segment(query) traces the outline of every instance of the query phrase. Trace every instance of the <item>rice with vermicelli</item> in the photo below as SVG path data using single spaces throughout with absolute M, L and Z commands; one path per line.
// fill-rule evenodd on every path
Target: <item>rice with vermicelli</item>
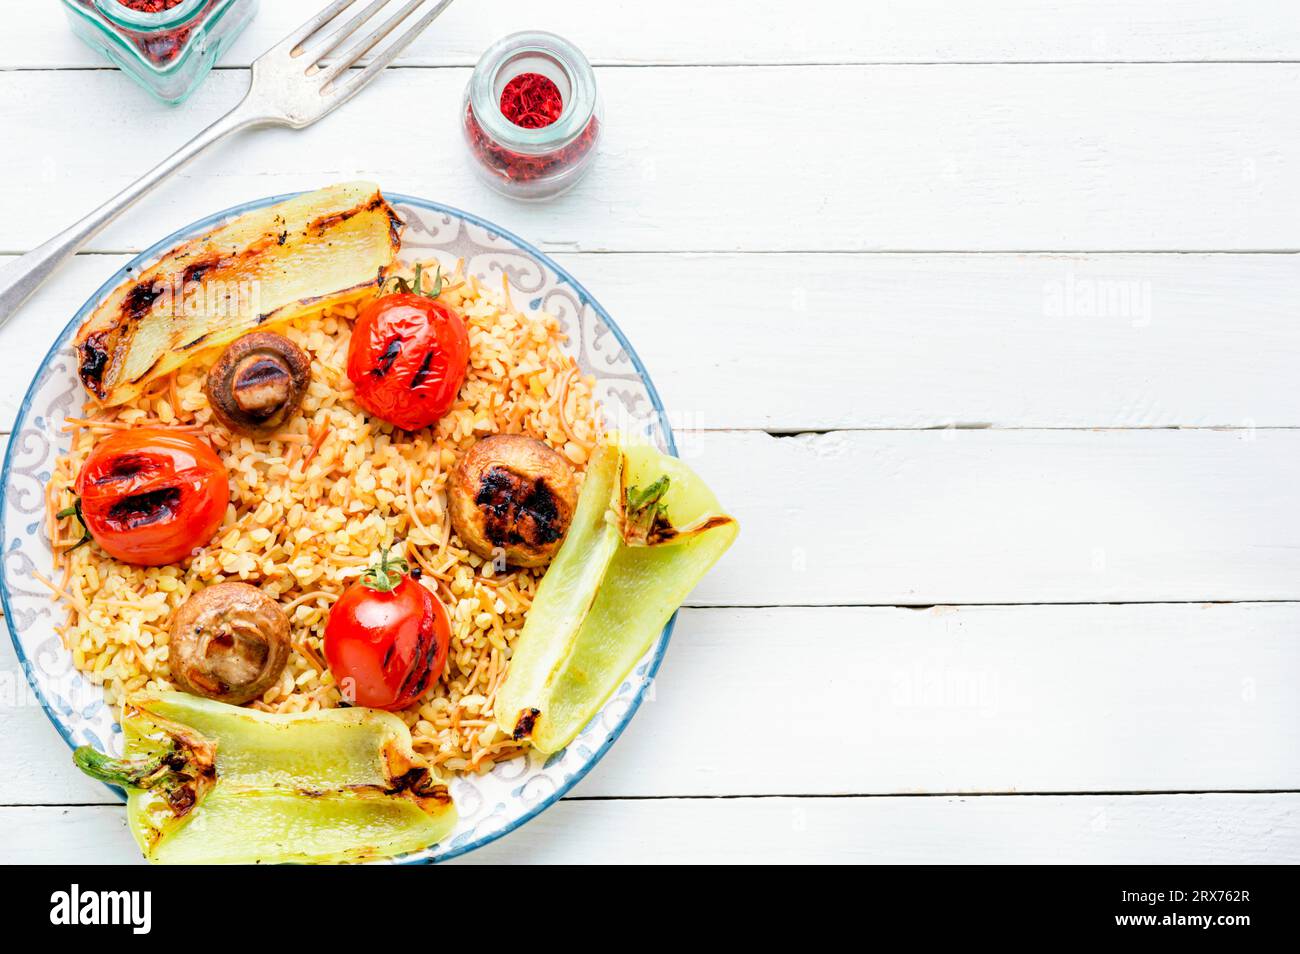
M 433 763 L 453 771 L 482 771 L 521 748 L 493 720 L 493 701 L 543 570 L 499 569 L 463 547 L 451 528 L 445 499 L 449 473 L 460 455 L 479 438 L 494 433 L 521 433 L 543 440 L 564 455 L 581 475 L 599 432 L 591 381 L 563 351 L 564 335 L 553 316 L 514 311 L 507 286 L 499 292 L 457 272 L 449 278 L 439 299 L 462 312 L 470 332 L 470 369 L 453 409 L 432 428 L 409 434 L 364 414 L 352 400 L 352 386 L 343 370 L 356 306 L 327 308 L 279 330 L 312 356 L 312 380 L 299 415 L 269 440 L 232 434 L 214 419 L 202 387 L 211 358 L 187 365 L 132 402 L 112 409 L 88 408 L 84 417 L 70 420 L 72 450 L 58 459 L 46 494 L 56 577 L 46 582 L 69 609 L 60 633 L 76 667 L 103 688 L 110 705 L 140 691 L 168 687 L 168 626 L 171 614 L 195 592 L 223 579 L 249 581 L 277 600 L 290 618 L 294 651 L 279 681 L 251 705 L 268 711 L 290 712 L 338 706 L 342 698 L 323 660 L 322 637 L 331 604 L 385 545 L 398 544 L 448 608 L 453 630 L 446 672 L 431 693 L 403 713 L 417 747 Z M 202 434 L 221 454 L 230 474 L 231 501 L 221 530 L 186 566 L 140 567 L 118 563 L 93 545 L 70 550 L 82 531 L 74 519 L 53 516 L 73 503 L 72 483 L 96 439 L 113 430 L 146 424 L 186 428 Z

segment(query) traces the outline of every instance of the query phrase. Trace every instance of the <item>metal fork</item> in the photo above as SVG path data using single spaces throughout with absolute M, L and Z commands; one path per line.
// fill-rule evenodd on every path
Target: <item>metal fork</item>
M 249 91 L 237 106 L 123 191 L 68 229 L 0 270 L 0 326 L 70 256 L 149 191 L 213 144 L 238 130 L 273 124 L 303 129 L 350 99 L 387 67 L 453 0 L 404 0 L 371 0 L 332 31 L 326 31 L 351 8 L 361 7 L 362 0 L 335 0 L 253 62 Z M 363 68 L 351 73 L 350 69 L 401 25 L 410 24 Z M 384 10 L 399 7 L 369 33 L 356 39 L 362 28 Z M 416 19 L 410 19 L 421 7 L 429 7 Z

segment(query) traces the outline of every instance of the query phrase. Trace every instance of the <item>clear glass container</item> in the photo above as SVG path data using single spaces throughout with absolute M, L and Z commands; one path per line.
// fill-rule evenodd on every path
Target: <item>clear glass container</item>
M 603 119 L 594 73 L 584 55 L 569 42 L 553 34 L 537 31 L 512 34 L 497 42 L 483 54 L 468 83 L 462 107 L 463 130 L 474 168 L 481 179 L 498 191 L 514 198 L 534 200 L 549 198 L 570 189 L 586 173 L 596 155 Z M 563 104 L 557 120 L 539 128 L 523 128 L 506 117 L 501 108 L 502 95 L 512 80 L 525 73 L 539 73 L 555 84 Z
M 62 0 L 74 33 L 164 103 L 175 104 L 186 99 L 206 76 L 223 51 L 245 27 L 256 11 L 257 0 L 181 0 L 168 8 L 148 12 L 147 7 L 165 8 L 172 0 Z

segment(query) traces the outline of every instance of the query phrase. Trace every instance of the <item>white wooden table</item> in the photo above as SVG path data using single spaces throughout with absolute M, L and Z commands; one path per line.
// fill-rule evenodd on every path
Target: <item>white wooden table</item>
M 1291 0 L 935 0 L 551 3 L 460 0 L 392 74 L 313 130 L 249 133 L 202 160 L 103 235 L 0 333 L 0 427 L 6 428 L 47 344 L 80 303 L 131 254 L 197 217 L 252 198 L 359 177 L 477 212 L 535 241 L 579 276 L 629 333 L 663 393 L 686 455 L 742 520 L 742 538 L 685 608 L 653 697 L 609 756 L 562 804 L 466 861 L 1300 861 L 1300 23 Z M 235 102 L 246 82 L 246 63 L 322 0 L 273 0 L 190 104 L 164 109 L 74 41 L 53 1 L 0 14 L 0 253 L 21 253 L 93 206 Z M 470 177 L 455 123 L 461 92 L 477 54 L 503 33 L 535 26 L 569 35 L 596 63 L 608 118 L 603 156 L 577 192 L 529 207 L 491 195 Z M 0 653 L 0 855 L 4 861 L 132 861 L 120 806 L 72 769 L 66 748 L 28 695 L 6 639 Z

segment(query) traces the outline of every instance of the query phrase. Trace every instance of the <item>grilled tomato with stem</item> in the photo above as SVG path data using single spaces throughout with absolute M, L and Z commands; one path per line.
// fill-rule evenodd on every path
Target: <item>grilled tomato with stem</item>
M 386 547 L 378 563 L 368 568 L 360 580 L 343 593 L 331 609 L 324 635 L 325 658 L 346 703 L 387 710 L 401 710 L 424 695 L 442 674 L 448 656 L 451 628 L 446 608 L 418 581 L 419 569 L 409 570 L 405 559 L 391 557 Z
M 154 428 L 141 428 L 119 431 L 96 443 L 84 464 L 73 487 L 78 499 L 74 507 L 59 513 L 59 517 L 78 516 L 87 534 L 82 543 L 92 539 L 110 556 L 127 564 L 154 566 L 179 562 L 210 542 L 224 518 L 229 500 L 228 474 L 222 461 L 206 442 L 186 432 Z
M 455 400 L 466 374 L 469 357 L 469 337 L 463 318 L 452 309 L 436 300 L 443 287 L 440 269 L 429 291 L 424 291 L 421 266 L 417 266 L 413 283 L 401 277 L 394 279 L 396 292 L 381 296 L 362 308 L 354 325 L 347 360 L 347 374 L 354 386 L 355 400 L 369 413 L 404 430 L 416 430 L 434 423 L 448 412 Z

